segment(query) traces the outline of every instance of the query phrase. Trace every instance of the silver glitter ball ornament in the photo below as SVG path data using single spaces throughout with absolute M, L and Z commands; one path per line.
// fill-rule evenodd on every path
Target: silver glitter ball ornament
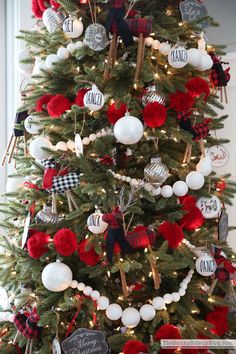
M 95 23 L 88 26 L 85 32 L 84 43 L 86 45 L 91 49 L 95 51 L 102 51 L 109 43 L 106 32 L 106 28 L 100 24 Z
M 44 205 L 43 210 L 40 211 L 36 214 L 35 218 L 35 222 L 38 224 L 55 224 L 59 223 L 61 219 L 58 214 L 52 212 L 52 207 L 50 206 Z
M 144 170 L 144 176 L 147 181 L 157 187 L 161 186 L 167 179 L 169 176 L 169 171 L 166 165 L 162 163 L 162 161 L 160 157 L 156 156 L 151 159 L 151 163 L 146 166 Z
M 56 12 L 51 8 L 47 8 L 43 13 L 43 22 L 48 31 L 48 32 L 52 33 L 58 31 L 62 29 L 64 21 L 66 17 L 61 13 Z
M 166 101 L 165 98 L 164 94 L 159 90 L 157 85 L 153 84 L 151 85 L 149 85 L 146 89 L 146 91 L 142 97 L 142 104 L 145 106 L 149 103 L 157 102 L 164 105 Z

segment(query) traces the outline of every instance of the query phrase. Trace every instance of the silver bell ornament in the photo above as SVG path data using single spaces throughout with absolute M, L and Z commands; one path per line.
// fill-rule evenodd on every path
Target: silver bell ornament
M 55 11 L 51 8 L 47 8 L 43 13 L 43 22 L 49 33 L 52 33 L 61 30 L 63 26 L 63 23 L 66 17 L 61 13 L 59 13 Z
M 61 219 L 58 214 L 52 212 L 52 207 L 47 205 L 44 205 L 42 210 L 41 210 L 36 214 L 35 218 L 35 222 L 38 224 L 55 224 L 59 223 Z
M 152 184 L 156 186 L 154 187 L 158 187 L 160 186 L 166 181 L 169 176 L 169 171 L 166 165 L 162 163 L 162 161 L 160 157 L 158 156 L 151 158 L 151 163 L 146 166 L 144 170 L 144 176 L 147 181 Z
M 158 102 L 160 104 L 164 105 L 166 100 L 164 94 L 159 90 L 158 85 L 154 84 L 152 84 L 148 86 L 145 91 L 146 91 L 142 97 L 142 103 L 145 107 L 148 103 Z

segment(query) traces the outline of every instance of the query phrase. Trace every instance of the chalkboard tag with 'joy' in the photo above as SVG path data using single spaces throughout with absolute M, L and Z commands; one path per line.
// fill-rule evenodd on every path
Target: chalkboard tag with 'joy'
M 102 331 L 85 329 L 81 328 L 75 331 L 70 337 L 63 341 L 62 347 L 64 354 L 104 354 L 108 353 L 108 346 L 106 342 L 104 333 Z

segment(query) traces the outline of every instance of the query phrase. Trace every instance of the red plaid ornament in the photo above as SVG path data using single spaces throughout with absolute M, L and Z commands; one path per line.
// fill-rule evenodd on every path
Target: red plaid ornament
M 130 19 L 126 20 L 128 26 L 132 34 L 133 35 L 139 37 L 140 34 L 143 34 L 144 37 L 148 37 L 152 31 L 152 19 L 150 18 L 133 18 L 135 19 Z M 118 28 L 115 22 L 114 21 L 111 27 L 111 33 L 114 33 L 119 34 Z
M 220 281 L 225 282 L 229 280 L 234 279 L 236 278 L 236 269 L 230 261 L 226 259 L 221 249 L 217 247 L 213 247 L 213 253 L 215 260 L 217 264 L 217 269 L 215 273 L 215 278 Z
M 133 248 L 146 248 L 146 247 L 154 245 L 156 240 L 157 235 L 151 230 L 144 226 L 137 226 L 132 232 L 128 232 L 126 236 L 126 239 Z
M 38 314 L 37 315 L 36 310 L 34 310 L 28 315 L 19 313 L 15 315 L 14 323 L 18 331 L 28 339 L 33 339 L 38 337 L 40 333 L 40 329 L 37 325 L 37 321 L 38 322 L 40 318 Z

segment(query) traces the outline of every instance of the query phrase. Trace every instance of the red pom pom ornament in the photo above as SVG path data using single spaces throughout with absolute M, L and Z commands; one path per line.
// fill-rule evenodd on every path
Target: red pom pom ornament
M 47 106 L 47 109 L 50 116 L 54 118 L 58 118 L 59 117 L 68 110 L 70 109 L 72 104 L 69 99 L 61 94 L 57 94 L 51 99 Z
M 100 255 L 97 254 L 93 247 L 89 248 L 89 241 L 86 239 L 79 243 L 78 249 L 78 253 L 81 261 L 90 266 L 94 266 L 98 263 L 100 259 Z
M 137 340 L 130 340 L 126 342 L 122 350 L 124 354 L 137 354 L 142 353 L 140 352 L 147 353 L 148 352 L 148 348 L 147 345 Z
M 46 94 L 44 95 L 39 99 L 38 100 L 36 103 L 36 110 L 37 112 L 41 112 L 45 110 L 47 110 L 47 105 L 53 97 L 54 96 L 50 94 Z
M 170 107 L 174 109 L 175 111 L 180 112 L 184 112 L 189 111 L 192 107 L 194 103 L 194 99 L 190 93 L 178 92 L 176 92 L 170 96 Z
M 199 77 L 195 77 L 191 79 L 186 83 L 186 87 L 188 90 L 193 96 L 194 97 L 198 97 L 202 95 L 203 94 L 205 94 L 205 99 L 209 96 L 210 92 L 210 89 L 208 84 L 207 81 Z
M 174 249 L 178 248 L 178 247 L 183 240 L 184 239 L 184 235 L 182 230 L 180 226 L 176 223 L 170 223 L 167 221 L 165 221 L 159 226 L 158 231 L 161 236 L 168 242 L 170 248 Z
M 123 103 L 117 103 L 115 102 L 110 105 L 109 106 L 107 112 L 107 118 L 110 123 L 114 125 L 120 118 L 124 117 L 126 112 L 127 112 L 127 106 Z
M 146 125 L 151 128 L 157 128 L 162 126 L 165 122 L 167 118 L 167 111 L 165 107 L 161 104 L 157 102 L 151 102 L 147 104 L 143 111 L 143 118 Z
M 47 246 L 50 240 L 50 236 L 49 235 L 42 232 L 35 231 L 32 235 L 28 240 L 27 242 L 27 246 L 28 252 L 31 258 L 37 259 L 41 258 L 44 254 L 48 252 L 48 250 L 49 250 Z
M 77 238 L 74 232 L 73 233 L 70 229 L 64 228 L 63 228 L 56 233 L 53 240 L 55 248 L 58 253 L 63 256 L 69 256 L 71 255 L 77 250 L 78 246 L 77 242 Z
M 79 90 L 78 89 L 77 95 L 75 99 L 75 104 L 79 106 L 80 107 L 84 107 L 84 98 L 85 94 L 91 89 L 87 89 L 83 88 Z

